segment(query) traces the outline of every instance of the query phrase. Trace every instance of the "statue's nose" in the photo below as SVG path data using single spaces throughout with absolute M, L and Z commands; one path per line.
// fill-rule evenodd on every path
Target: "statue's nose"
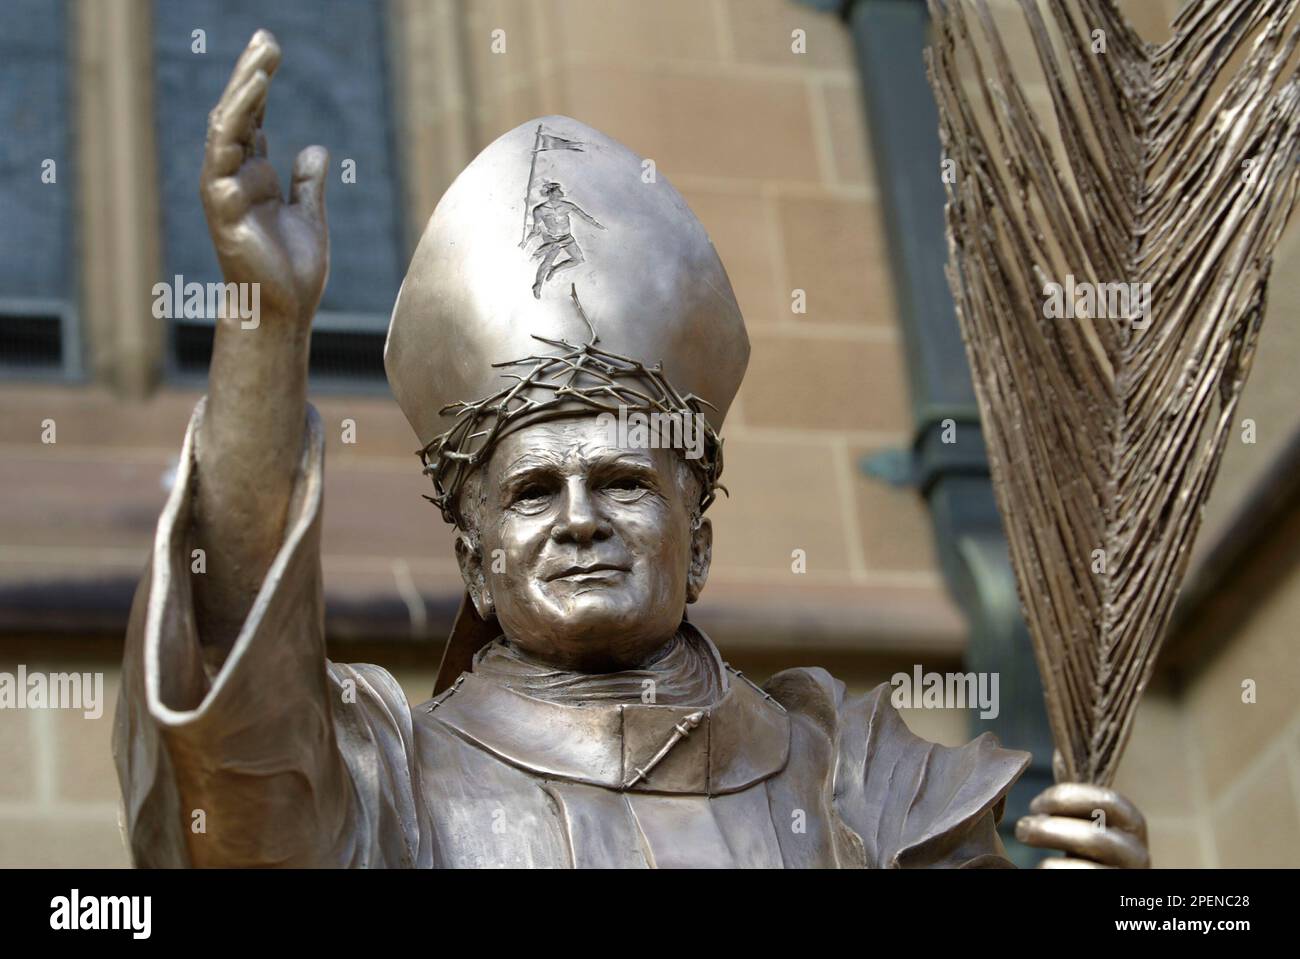
M 584 478 L 572 476 L 566 484 L 562 504 L 551 531 L 553 541 L 584 544 L 604 539 L 611 535 L 612 527 L 599 509 Z

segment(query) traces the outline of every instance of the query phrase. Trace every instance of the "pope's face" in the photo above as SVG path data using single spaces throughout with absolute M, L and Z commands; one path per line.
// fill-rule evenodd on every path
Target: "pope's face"
M 706 520 L 692 530 L 692 510 L 677 476 L 680 453 L 670 449 L 644 449 L 613 445 L 616 438 L 592 415 L 534 424 L 507 435 L 494 450 L 481 475 L 478 542 L 458 542 L 461 564 L 480 612 L 493 609 L 507 638 L 526 652 L 560 667 L 600 672 L 638 665 L 674 635 L 687 602 L 695 599 L 707 573 L 710 533 Z

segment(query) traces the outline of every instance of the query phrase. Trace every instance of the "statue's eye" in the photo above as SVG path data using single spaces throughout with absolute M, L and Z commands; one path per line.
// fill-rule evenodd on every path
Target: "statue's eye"
M 642 479 L 635 476 L 625 476 L 611 479 L 602 486 L 603 490 L 612 495 L 625 499 L 638 496 L 648 491 L 651 487 Z
M 511 497 L 510 504 L 512 508 L 527 510 L 535 510 L 543 506 L 550 495 L 550 489 L 541 483 L 530 482 L 516 490 Z

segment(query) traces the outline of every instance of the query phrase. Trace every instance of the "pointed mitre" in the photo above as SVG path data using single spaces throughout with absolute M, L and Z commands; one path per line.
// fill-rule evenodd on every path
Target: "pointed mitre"
M 394 396 L 426 449 L 470 454 L 495 433 L 485 419 L 490 411 L 545 403 L 550 416 L 585 405 L 554 387 L 586 388 L 585 408 L 648 392 L 613 356 L 660 371 L 673 396 L 691 401 L 717 431 L 742 380 L 749 356 L 748 336 L 728 278 L 708 235 L 674 187 L 646 160 L 589 126 L 562 115 L 528 121 L 497 139 L 474 159 L 443 195 L 419 242 L 393 310 L 385 351 L 385 367 Z M 511 416 L 497 426 L 498 433 L 528 421 L 528 416 Z M 545 357 L 560 357 L 532 380 L 525 379 Z M 622 394 L 600 388 L 609 379 L 632 385 Z M 457 444 L 444 440 L 459 424 L 465 427 Z

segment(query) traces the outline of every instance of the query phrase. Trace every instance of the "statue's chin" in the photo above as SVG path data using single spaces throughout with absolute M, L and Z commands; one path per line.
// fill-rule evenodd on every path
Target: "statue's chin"
M 607 672 L 639 667 L 673 637 L 681 617 L 662 618 L 659 609 L 649 608 L 656 616 L 646 619 L 647 606 L 631 609 L 611 597 L 580 595 L 553 611 L 554 615 L 544 616 L 532 615 L 523 620 L 501 621 L 508 639 L 531 658 L 557 668 L 590 672 Z
M 516 591 L 501 590 L 507 602 L 497 602 L 497 617 L 508 640 L 529 657 L 556 668 L 589 672 L 606 672 L 639 667 L 675 635 L 685 607 L 685 584 L 648 581 L 619 571 L 600 575 L 548 581 L 532 580 Z

